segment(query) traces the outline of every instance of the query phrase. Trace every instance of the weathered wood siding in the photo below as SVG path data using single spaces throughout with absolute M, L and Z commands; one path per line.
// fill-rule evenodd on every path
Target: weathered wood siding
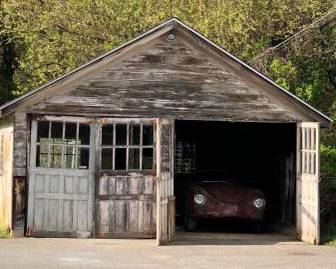
M 28 150 L 27 146 L 30 132 L 29 127 L 30 124 L 27 118 L 27 113 L 19 112 L 14 114 L 14 142 L 15 140 L 14 147 L 14 177 L 25 177 L 27 174 L 27 160 L 28 156 L 27 154 Z
M 146 176 L 138 174 L 132 174 L 134 175 L 116 176 L 102 175 L 99 179 L 97 201 L 96 228 L 96 236 L 107 238 L 155 238 L 156 212 L 155 196 L 156 190 L 156 180 L 155 176 L 149 175 Z
M 106 115 L 116 117 L 160 117 L 186 119 L 221 120 L 236 121 L 270 121 L 274 122 L 285 121 L 294 121 L 294 115 L 288 111 L 278 102 L 265 95 L 260 89 L 250 86 L 244 77 L 239 77 L 226 67 L 197 47 L 197 40 L 194 45 L 185 40 L 181 34 L 177 33 L 176 40 L 168 41 L 164 35 L 154 40 L 144 48 L 136 50 L 133 54 L 107 68 L 91 78 L 65 93 L 57 94 L 32 106 L 29 111 L 34 113 L 53 114 L 64 114 L 94 116 Z
M 49 169 L 37 169 L 31 170 L 29 186 L 28 230 L 28 235 L 54 237 L 52 236 L 90 237 L 92 229 L 93 199 L 94 192 L 93 191 L 93 179 L 86 170 L 81 171 L 75 170 Z
M 13 193 L 14 197 L 13 202 L 13 228 L 17 234 L 23 234 L 24 227 L 25 223 L 26 205 L 27 198 L 26 195 L 26 184 L 28 167 L 27 167 L 29 155 L 28 153 L 29 151 L 28 147 L 29 145 L 28 141 L 30 138 L 30 123 L 28 119 L 27 113 L 23 112 L 18 112 L 14 114 L 14 135 L 13 154 L 14 158 L 13 165 Z
M 0 122 L 0 163 L 1 161 L 0 168 L 0 226 L 5 228 L 12 229 L 12 179 L 13 155 L 13 122 L 11 118 L 3 118 Z
M 157 245 L 163 245 L 174 239 L 175 233 L 175 208 L 174 185 L 174 148 L 175 144 L 174 131 L 174 122 L 160 119 L 157 124 L 157 173 L 158 177 L 157 200 Z

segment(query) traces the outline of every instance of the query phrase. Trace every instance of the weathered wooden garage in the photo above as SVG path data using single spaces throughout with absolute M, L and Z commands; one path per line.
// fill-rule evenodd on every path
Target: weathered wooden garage
M 332 122 L 329 118 L 282 88 L 177 19 L 172 18 L 131 41 L 59 78 L 1 106 L 0 137 L 0 220 L 17 234 L 29 236 L 65 237 L 126 238 L 156 238 L 159 244 L 165 244 L 175 237 L 175 195 L 183 196 L 183 190 L 179 187 L 184 174 L 202 167 L 211 168 L 239 169 L 260 177 L 270 190 L 270 196 L 277 197 L 274 221 L 294 231 L 299 239 L 315 244 L 319 243 L 319 144 L 320 128 L 329 126 Z M 194 158 L 188 158 L 193 151 L 197 152 Z

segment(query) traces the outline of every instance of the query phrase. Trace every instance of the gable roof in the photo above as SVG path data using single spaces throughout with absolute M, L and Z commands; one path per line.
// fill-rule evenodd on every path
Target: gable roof
M 194 35 L 219 52 L 241 66 L 243 68 L 252 73 L 256 76 L 274 87 L 304 109 L 311 114 L 312 113 L 316 115 L 316 119 L 326 125 L 331 124 L 332 119 L 327 116 L 285 89 L 280 86 L 273 81 L 262 74 L 230 53 L 220 46 L 216 44 L 195 30 L 191 28 L 175 17 L 172 17 L 137 37 L 122 45 L 80 66 L 72 71 L 65 74 L 37 88 L 36 88 L 21 96 L 0 106 L 0 116 L 7 114 L 9 109 L 14 110 L 19 104 L 23 103 L 26 99 L 46 90 L 59 83 L 69 79 L 81 71 L 93 66 L 103 61 L 107 58 L 114 55 L 144 39 L 163 29 L 168 28 L 167 31 L 172 29 L 175 27 L 179 27 L 188 32 Z

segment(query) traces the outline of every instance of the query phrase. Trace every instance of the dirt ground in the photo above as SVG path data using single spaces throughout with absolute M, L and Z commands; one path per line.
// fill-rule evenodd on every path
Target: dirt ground
M 148 269 L 155 268 L 242 268 L 302 268 L 306 269 L 313 268 L 336 268 L 336 247 L 312 246 L 292 240 L 282 235 L 276 234 L 263 234 L 211 233 L 179 233 L 175 242 L 167 246 L 157 247 L 154 240 L 76 239 L 48 239 L 26 238 L 0 239 L 0 269 L 21 268 L 31 269 L 48 268 L 144 268 Z

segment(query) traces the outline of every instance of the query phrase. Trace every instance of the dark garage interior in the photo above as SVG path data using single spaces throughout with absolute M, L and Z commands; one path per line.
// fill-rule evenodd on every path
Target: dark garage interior
M 203 180 L 224 180 L 229 179 L 245 187 L 261 190 L 265 195 L 266 204 L 263 219 L 258 227 L 258 232 L 273 230 L 295 226 L 296 188 L 296 162 L 295 158 L 296 140 L 296 125 L 287 123 L 244 123 L 222 122 L 188 121 L 176 121 L 175 180 L 174 184 L 176 200 L 176 219 L 177 227 L 181 229 L 185 228 L 184 221 L 187 214 L 187 187 Z M 250 232 L 254 223 L 241 218 L 208 218 L 198 220 L 195 231 L 205 229 L 225 232 L 233 227 L 236 232 Z

